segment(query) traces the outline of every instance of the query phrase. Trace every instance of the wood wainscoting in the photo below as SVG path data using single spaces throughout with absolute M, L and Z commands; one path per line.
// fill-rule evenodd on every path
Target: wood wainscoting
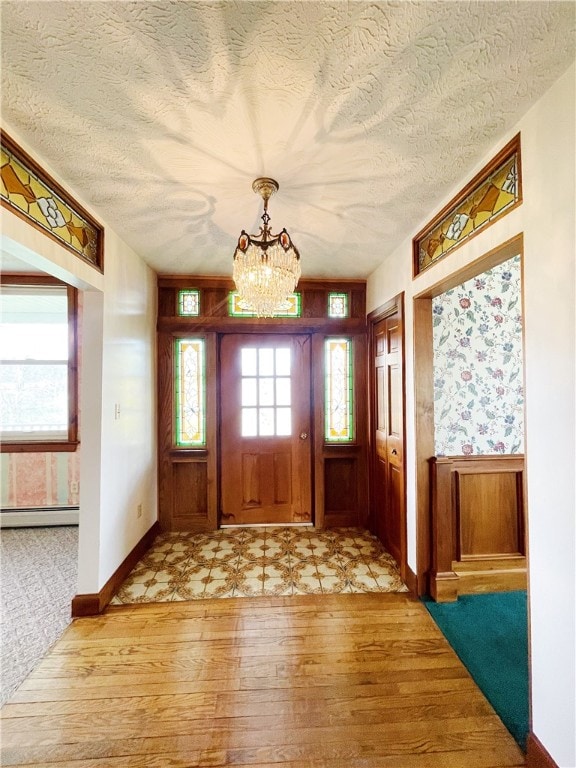
M 459 594 L 525 589 L 527 584 L 526 563 L 524 492 L 524 476 L 525 462 L 523 454 L 501 456 L 433 457 L 430 462 L 432 567 L 430 581 L 430 595 L 438 601 L 455 601 Z

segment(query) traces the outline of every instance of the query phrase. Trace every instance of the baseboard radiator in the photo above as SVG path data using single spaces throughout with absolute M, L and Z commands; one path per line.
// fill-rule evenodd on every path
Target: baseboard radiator
M 459 594 L 465 594 L 525 589 L 527 584 L 526 563 L 526 531 L 524 501 L 525 460 L 523 454 L 498 456 L 436 457 L 430 458 L 431 484 L 431 497 L 432 565 L 429 588 L 431 596 L 438 601 L 455 601 Z
M 78 525 L 79 521 L 79 507 L 76 506 L 68 507 L 44 507 L 40 508 L 0 509 L 0 528 L 33 527 L 60 526 L 65 525 Z

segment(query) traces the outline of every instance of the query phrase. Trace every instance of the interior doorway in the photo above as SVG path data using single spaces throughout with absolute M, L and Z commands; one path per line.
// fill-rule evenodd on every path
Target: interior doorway
M 438 565 L 433 563 L 432 540 L 430 460 L 436 453 L 434 406 L 435 391 L 434 384 L 433 300 L 442 294 L 523 253 L 523 239 L 521 234 L 439 282 L 414 298 L 414 363 L 416 375 L 415 399 L 417 498 L 417 587 L 419 595 L 429 594 L 431 573 Z M 452 558 L 452 552 L 446 551 L 446 558 Z M 455 523 L 454 527 L 461 533 L 461 529 Z
M 312 522 L 311 403 L 310 351 L 311 344 L 309 335 L 227 334 L 222 337 L 220 349 L 221 386 L 220 391 L 221 500 L 220 525 L 270 525 Z

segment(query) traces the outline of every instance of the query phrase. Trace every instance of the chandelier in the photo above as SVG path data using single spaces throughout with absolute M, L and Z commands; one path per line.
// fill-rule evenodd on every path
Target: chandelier
M 239 301 L 242 308 L 255 313 L 259 317 L 270 317 L 288 307 L 288 296 L 294 291 L 301 274 L 299 254 L 285 228 L 278 235 L 273 235 L 269 227 L 268 200 L 279 188 L 278 182 L 270 178 L 257 178 L 252 185 L 253 191 L 262 196 L 264 202 L 263 225 L 257 235 L 249 235 L 242 229 L 234 255 L 233 270 L 233 277 L 239 296 Z

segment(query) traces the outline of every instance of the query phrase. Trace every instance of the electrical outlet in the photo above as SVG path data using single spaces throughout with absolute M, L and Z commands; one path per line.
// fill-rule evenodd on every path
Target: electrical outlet
M 137 509 L 137 518 L 140 518 L 142 515 L 142 504 L 138 504 Z
M 70 492 L 73 494 L 77 494 L 79 490 L 79 483 L 76 481 L 74 481 L 70 483 Z

